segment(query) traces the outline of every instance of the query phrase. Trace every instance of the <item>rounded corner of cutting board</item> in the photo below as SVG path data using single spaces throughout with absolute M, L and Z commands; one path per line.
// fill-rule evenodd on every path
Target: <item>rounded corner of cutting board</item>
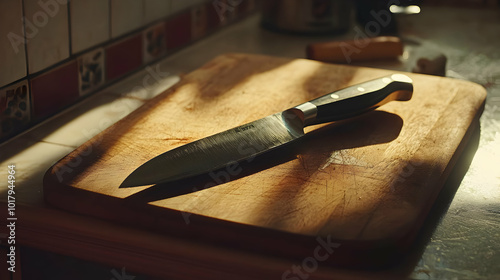
M 54 195 L 55 193 L 57 197 L 58 189 L 63 188 L 69 187 L 61 182 L 61 180 L 59 180 L 57 176 L 56 167 L 57 163 L 56 163 L 48 169 L 45 173 L 43 177 L 42 185 L 43 189 L 43 194 L 44 200 L 50 203 L 51 204 Z
M 59 169 L 62 160 L 71 155 L 71 153 L 53 165 L 45 172 L 42 180 L 43 198 L 47 203 L 53 206 L 66 209 L 72 210 L 71 203 L 76 195 L 77 197 L 83 190 L 74 187 L 67 183 L 67 181 L 62 178 L 65 172 L 61 172 Z
M 348 83 L 360 81 L 371 78 L 374 78 L 392 71 L 385 70 L 330 64 L 314 61 L 307 61 L 307 63 L 288 63 L 285 67 L 281 67 L 285 61 L 292 61 L 293 59 L 260 55 L 251 55 L 235 53 L 221 55 L 213 59 L 208 66 L 215 66 L 213 67 L 206 67 L 195 71 L 203 71 L 203 75 L 191 75 L 187 82 L 194 82 L 198 83 L 199 87 L 204 89 L 204 96 L 200 97 L 200 94 L 186 95 L 189 89 L 179 89 L 179 91 L 184 94 L 175 96 L 180 101 L 191 104 L 194 98 L 202 104 L 202 101 L 207 102 L 214 102 L 222 101 L 218 104 L 234 99 L 238 99 L 238 102 L 232 103 L 225 103 L 228 109 L 232 105 L 236 104 L 239 106 L 246 103 L 240 101 L 256 97 L 249 94 L 267 92 L 268 88 L 272 87 L 273 91 L 277 91 L 276 95 L 267 94 L 258 97 L 263 98 L 269 98 L 268 103 L 273 102 L 279 105 L 281 103 L 286 105 L 290 98 L 287 94 L 296 98 L 300 97 L 305 99 L 310 97 L 307 93 L 319 91 L 323 92 L 325 88 L 335 90 L 339 87 Z M 65 181 L 59 180 L 58 171 L 58 163 L 50 168 L 46 173 L 44 177 L 44 197 L 49 203 L 79 212 L 98 216 L 113 213 L 113 220 L 123 216 L 123 213 L 115 213 L 124 208 L 112 207 L 107 207 L 107 213 L 101 212 L 90 212 L 89 207 L 81 206 L 86 203 L 109 205 L 112 198 L 118 201 L 118 198 L 110 196 L 103 197 L 101 200 L 95 200 L 95 196 L 85 195 L 85 192 L 90 193 L 96 193 L 101 195 L 102 188 L 81 184 L 81 189 L 67 184 L 72 181 Z M 421 93 L 420 96 L 433 105 L 439 105 L 442 100 L 436 92 L 436 89 L 442 90 L 443 86 L 447 88 L 452 85 L 454 92 L 450 92 L 442 94 L 450 100 L 459 100 L 461 108 L 466 106 L 476 113 L 475 109 L 479 99 L 486 97 L 486 92 L 483 87 L 475 83 L 447 78 L 416 74 L 410 73 L 411 77 L 415 77 L 415 82 L 420 83 L 416 89 Z M 364 241 L 359 244 L 367 244 L 373 246 L 380 244 L 403 247 L 412 241 L 411 235 L 420 227 L 420 219 L 415 224 L 415 228 L 401 228 L 405 231 L 391 231 L 402 234 L 397 236 L 389 235 L 393 238 L 382 237 Z M 437 184 L 437 186 L 424 188 L 415 191 L 423 194 L 414 209 L 410 207 L 407 212 L 418 214 L 423 217 L 427 212 L 427 203 L 433 204 L 435 187 L 439 190 L 442 186 Z M 287 240 L 283 240 L 282 235 L 265 230 L 254 229 L 250 231 L 237 231 L 243 234 L 238 236 L 232 232 L 227 233 L 226 237 L 236 242 L 240 242 L 243 235 L 248 239 L 249 232 L 257 233 L 251 238 L 266 238 L 280 243 L 286 245 Z M 141 111 L 130 114 L 135 118 L 150 116 L 150 118 L 146 118 L 149 123 L 155 124 L 153 117 L 158 118 L 159 114 L 155 115 L 151 113 L 154 109 L 162 108 L 166 112 L 170 112 L 172 107 L 177 105 L 173 104 L 167 99 L 161 99 L 159 97 L 154 100 L 156 107 L 146 107 Z M 129 131 L 131 116 L 128 120 L 117 122 L 114 133 L 108 133 L 112 130 L 105 131 L 100 137 L 107 139 L 115 140 L 121 136 L 116 131 Z M 297 70 L 295 74 L 297 77 L 304 78 L 303 87 L 299 87 L 296 92 L 289 90 L 289 85 L 297 81 L 292 81 L 284 79 L 279 79 L 276 77 L 289 77 L 294 70 Z M 211 87 L 204 87 L 204 85 L 210 85 L 214 84 L 214 80 L 222 80 L 238 90 L 219 92 L 212 95 L 210 91 L 216 92 L 219 88 L 215 89 Z M 203 223 L 203 228 L 213 234 L 217 234 L 225 230 L 224 223 L 216 223 L 211 220 Z M 118 141 L 112 146 L 115 141 L 102 141 L 100 151 L 107 151 L 107 148 L 113 147 L 113 151 L 121 151 L 123 147 L 128 146 L 131 144 Z M 205 120 L 209 116 L 221 116 L 226 111 L 216 110 L 216 106 L 203 106 Z M 93 161 L 98 157 L 92 158 L 84 158 L 86 164 L 92 165 L 94 169 L 100 171 L 105 170 L 110 165 L 103 165 L 103 162 Z M 256 83 L 257 80 L 251 80 L 243 79 L 254 74 L 258 71 L 261 79 L 263 76 L 265 81 L 280 81 L 275 84 Z M 141 130 L 132 130 L 136 133 L 150 133 L 154 136 L 157 131 L 154 125 L 148 126 L 143 125 Z M 216 213 L 222 213 L 221 219 L 226 216 L 226 212 L 222 212 L 224 205 L 217 204 L 217 193 L 209 193 L 215 197 L 209 203 L 213 203 L 213 207 L 220 207 L 221 212 L 213 212 Z M 449 106 L 429 106 L 428 110 L 436 110 L 436 115 L 440 117 Z M 410 108 L 409 112 L 418 110 L 414 106 L 423 106 L 425 102 L 407 102 L 405 108 Z M 271 106 L 256 106 L 250 113 L 261 115 L 263 110 L 270 110 Z M 166 207 L 156 209 L 158 217 L 165 216 Z M 127 161 L 119 160 L 118 156 L 108 163 L 128 164 Z M 394 142 L 401 151 L 405 152 L 406 146 L 399 142 Z M 214 127 L 195 126 L 197 129 L 211 131 Z M 191 110 L 178 111 L 184 114 L 189 114 L 192 118 L 192 107 L 186 106 Z M 138 216 L 142 215 L 150 218 L 149 212 L 144 211 L 135 213 Z M 183 125 L 199 124 L 199 119 L 193 120 L 191 117 L 191 123 L 186 123 Z M 466 100 L 459 98 L 471 92 L 475 92 Z M 436 118 L 436 121 L 448 122 L 451 118 Z M 186 210 L 183 208 L 168 208 L 168 211 L 174 210 L 185 213 L 181 209 Z M 415 145 L 415 149 L 422 149 L 427 148 L 430 146 Z M 333 81 L 326 79 L 326 78 L 335 75 L 339 76 Z M 81 152 L 85 152 L 83 148 L 72 153 L 73 156 Z M 429 133 L 437 133 L 440 129 L 434 129 L 429 129 Z M 241 67 L 241 71 L 235 74 L 234 67 Z M 314 235 L 308 236 L 310 242 L 315 242 Z M 442 164 L 449 164 L 450 158 L 445 158 Z M 106 182 L 105 176 L 101 176 L 100 184 Z M 468 127 L 465 124 L 459 128 L 465 131 Z M 82 170 L 82 165 L 75 169 L 75 173 Z M 281 182 L 282 178 L 275 175 L 273 178 Z M 360 221 L 354 219 L 349 221 L 352 223 L 360 223 Z M 349 166 L 348 162 L 344 164 L 339 164 L 339 168 L 342 166 Z M 386 176 L 397 176 L 398 174 L 394 172 Z M 288 250 L 293 250 L 294 246 L 287 245 Z M 128 141 L 134 141 L 135 137 L 128 137 Z M 137 143 L 137 147 L 141 147 L 145 142 Z M 429 127 L 432 128 L 435 122 L 429 122 Z M 379 146 L 366 146 L 371 149 L 375 149 Z M 346 240 L 341 240 L 346 244 L 351 244 L 351 242 Z M 311 68 L 305 68 L 307 72 L 302 70 L 304 65 Z M 429 197 L 430 202 L 425 201 L 424 197 Z M 293 233 L 287 232 L 292 235 L 286 235 L 293 239 Z M 158 154 L 164 150 L 164 146 L 162 149 L 158 149 Z M 297 168 L 301 170 L 302 166 L 297 164 Z M 218 126 L 228 124 L 222 123 L 217 123 Z M 183 119 L 184 115 L 179 115 L 178 118 Z M 400 219 L 407 218 L 407 216 L 402 215 Z M 321 235 L 328 238 L 328 233 Z M 216 118 L 222 122 L 224 118 Z M 407 133 L 408 137 L 412 136 L 412 133 Z M 317 72 L 309 73 L 311 69 Z M 178 218 L 184 218 L 179 213 Z M 352 242 L 361 242 L 356 239 Z M 222 196 L 222 199 L 229 199 L 226 197 Z M 431 146 L 433 141 L 428 141 Z M 418 101 L 417 97 L 412 101 Z M 212 98 L 208 101 L 207 96 Z M 158 123 L 166 124 L 164 121 Z M 263 228 L 271 230 L 274 228 Z M 221 69 L 226 69 L 223 71 L 218 71 Z M 241 78 L 235 82 L 236 78 Z M 347 171 L 346 176 L 350 176 Z M 239 184 L 235 182 L 235 187 Z M 125 129 L 116 129 L 116 127 Z M 404 222 L 405 225 L 410 222 Z M 117 206 L 114 202 L 113 206 Z M 222 242 L 219 238 L 218 242 Z M 273 110 L 277 108 L 272 107 Z M 441 181 L 432 182 L 437 183 Z

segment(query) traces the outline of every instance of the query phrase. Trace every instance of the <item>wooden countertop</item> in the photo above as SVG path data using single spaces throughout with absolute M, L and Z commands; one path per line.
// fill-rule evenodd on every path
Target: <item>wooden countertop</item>
M 128 247 L 131 239 L 149 239 L 142 245 L 163 250 L 158 244 L 172 244 L 173 248 L 171 258 L 180 260 L 166 267 L 173 272 L 192 271 L 193 276 L 208 273 L 220 278 L 225 276 L 243 273 L 250 279 L 268 275 L 281 275 L 293 265 L 301 263 L 266 258 L 213 248 L 200 244 L 185 244 L 180 240 L 168 238 L 157 233 L 123 226 L 97 219 L 69 213 L 52 208 L 43 201 L 41 180 L 44 173 L 53 163 L 86 141 L 91 137 L 145 102 L 144 93 L 130 92 L 144 76 L 143 72 L 130 77 L 122 83 L 97 94 L 88 101 L 26 134 L 1 146 L 1 175 L 6 174 L 6 165 L 12 163 L 16 165 L 17 182 L 16 205 L 18 217 L 23 217 L 16 232 L 19 244 L 78 257 L 85 260 L 106 263 L 119 270 L 125 267 L 131 272 L 148 274 L 153 270 L 162 271 L 161 266 L 140 266 L 159 261 L 159 255 L 147 257 L 133 254 L 142 250 Z M 432 8 L 422 15 L 422 25 L 416 17 L 402 19 L 401 33 L 418 38 L 425 38 L 422 45 L 441 49 L 447 52 L 449 60 L 449 75 L 460 76 L 484 85 L 488 90 L 489 96 L 481 123 L 481 144 L 462 184 L 449 208 L 450 199 L 445 199 L 442 211 L 447 212 L 436 230 L 432 227 L 433 239 L 430 243 L 424 242 L 416 251 L 409 265 L 375 273 L 345 271 L 328 268 L 318 270 L 315 275 L 320 279 L 326 279 L 333 274 L 342 278 L 361 279 L 371 276 L 382 279 L 399 278 L 415 270 L 414 275 L 428 274 L 439 277 L 452 277 L 462 275 L 490 276 L 498 272 L 493 264 L 499 250 L 492 242 L 481 243 L 486 237 L 490 240 L 497 222 L 494 214 L 499 197 L 493 190 L 498 187 L 488 162 L 494 162 L 498 138 L 493 131 L 497 131 L 499 98 L 500 90 L 496 81 L 500 76 L 493 66 L 497 61 L 492 51 L 498 49 L 499 42 L 494 35 L 498 22 L 498 9 L 489 11 L 451 8 Z M 170 57 L 158 64 L 162 71 L 178 74 L 194 69 L 215 55 L 229 51 L 263 52 L 267 54 L 299 57 L 303 57 L 303 48 L 311 39 L 272 34 L 257 28 L 258 17 L 252 17 Z M 233 261 L 234 267 L 224 271 L 211 269 L 208 265 L 182 258 L 184 246 L 191 252 L 211 252 L 209 258 L 216 262 L 228 259 Z M 453 32 L 437 31 L 429 27 L 434 18 L 445 17 L 450 24 L 441 27 L 446 30 L 462 30 L 460 38 L 452 36 Z M 459 19 L 465 15 L 484 27 L 479 31 L 484 41 L 474 40 L 478 33 L 467 22 Z M 474 258 L 466 262 L 475 267 L 481 267 L 481 272 L 473 272 L 463 261 L 463 251 L 467 249 L 468 255 Z M 75 233 L 61 236 L 54 235 L 53 226 Z M 405 70 L 407 65 L 387 65 L 377 65 L 382 68 Z M 453 245 L 452 239 L 458 233 L 461 237 L 461 243 Z M 158 92 L 163 91 L 170 82 L 160 82 Z M 4 188 L 1 195 L 2 209 L 7 199 Z M 103 241 L 114 236 L 123 236 L 108 243 Z M 123 259 L 134 257 L 141 262 L 128 262 Z M 444 257 L 447 261 L 446 270 L 441 269 Z M 473 225 L 479 227 L 474 234 L 469 230 Z M 232 47 L 225 38 L 233 38 Z M 4 232 L 2 240 L 4 246 L 6 237 Z M 420 263 L 414 269 L 415 264 L 420 258 Z M 84 251 L 75 251 L 79 246 Z M 110 272 L 107 278 L 114 277 Z M 422 247 L 425 251 L 421 258 Z

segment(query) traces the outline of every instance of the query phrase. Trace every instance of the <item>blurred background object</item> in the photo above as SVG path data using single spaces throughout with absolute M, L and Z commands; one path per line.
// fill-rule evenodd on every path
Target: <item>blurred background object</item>
M 271 0 L 262 2 L 262 8 L 263 14 L 262 21 L 262 25 L 267 28 L 272 30 L 304 34 L 323 34 L 342 33 L 347 31 L 351 23 L 352 13 L 352 2 L 347 0 L 313 0 L 309 1 L 299 0 Z
M 447 59 L 445 55 L 441 53 L 435 52 L 437 53 L 431 53 L 423 57 L 420 57 L 416 62 L 416 64 L 412 70 L 413 72 L 418 73 L 441 76 L 446 76 L 446 63 Z
M 358 23 L 365 27 L 373 21 L 380 22 L 383 15 L 389 15 L 392 13 L 417 13 L 421 10 L 417 8 L 412 9 L 406 7 L 418 7 L 422 2 L 422 0 L 401 0 L 397 1 L 381 0 L 355 0 L 356 8 L 356 16 Z M 381 29 L 378 35 L 393 35 L 397 33 L 397 23 L 389 17 L 381 25 Z
M 306 32 L 301 36 L 273 32 L 260 28 L 261 16 L 253 13 L 262 4 L 273 1 L 229 0 L 132 0 L 72 0 L 63 8 L 42 27 L 34 40 L 23 43 L 24 35 L 35 36 L 34 32 L 23 33 L 24 24 L 33 23 L 33 14 L 25 11 L 45 12 L 37 3 L 59 3 L 64 1 L 12 0 L 0 2 L 0 34 L 6 40 L 0 41 L 0 64 L 5 65 L 0 72 L 0 119 L 2 140 L 39 122 L 49 113 L 58 115 L 30 131 L 15 138 L 0 149 L 6 162 L 16 162 L 23 177 L 18 180 L 16 198 L 23 213 L 24 240 L 20 240 L 23 279 L 111 279 L 119 271 L 140 279 L 152 279 L 133 271 L 142 267 L 135 260 L 156 260 L 147 265 L 179 270 L 188 266 L 184 277 L 199 277 L 198 269 L 206 269 L 204 276 L 213 278 L 222 271 L 209 266 L 217 260 L 212 255 L 204 262 L 196 263 L 184 258 L 160 259 L 161 254 L 144 255 L 144 247 L 131 245 L 129 235 L 121 238 L 129 228 L 54 209 L 44 204 L 41 182 L 44 173 L 54 162 L 171 85 L 173 77 L 161 78 L 168 73 L 181 76 L 221 53 L 240 52 L 299 58 L 305 57 L 305 46 L 314 42 L 355 40 L 364 26 L 354 19 L 360 12 L 353 8 L 351 22 L 345 33 L 335 31 L 318 37 Z M 404 71 L 426 71 L 429 62 L 446 62 L 446 76 L 475 82 L 485 87 L 488 92 L 479 135 L 473 137 L 479 146 L 470 166 L 466 160 L 459 170 L 466 173 L 465 177 L 455 176 L 451 187 L 437 202 L 438 214 L 430 222 L 430 241 L 425 234 L 414 255 L 417 266 L 408 268 L 414 272 L 406 277 L 377 277 L 384 279 L 500 279 L 500 216 L 500 177 L 498 171 L 500 160 L 500 40 L 498 33 L 500 22 L 499 0 L 421 0 L 391 8 L 398 31 L 397 36 L 404 45 L 404 53 L 398 59 L 353 63 L 353 65 Z M 250 275 L 237 275 L 230 279 L 254 275 L 271 267 L 265 260 L 252 262 L 233 257 L 224 272 L 235 272 L 238 262 Z M 66 58 L 45 56 L 28 59 L 25 47 L 48 51 L 56 49 L 45 38 L 55 38 L 69 50 L 70 56 Z M 165 42 L 160 45 L 157 39 L 147 43 L 149 31 L 158 25 L 163 26 Z M 160 238 L 166 249 L 181 245 L 143 229 L 138 229 L 137 233 Z M 30 72 L 30 63 L 47 62 L 46 68 L 38 72 Z M 370 271 L 369 275 L 352 275 L 353 279 L 375 278 L 377 271 Z M 64 24 L 68 26 L 69 37 L 56 36 Z M 407 14 L 410 5 L 416 5 L 422 9 L 419 14 Z M 21 40 L 15 48 L 7 38 L 9 34 Z M 59 115 L 69 102 L 79 101 L 87 98 Z M 102 82 L 98 80 L 98 69 L 104 70 Z M 143 2 L 143 9 L 134 9 L 136 2 Z M 58 229 L 78 229 L 59 234 Z M 1 255 L 6 256 L 5 246 L 0 246 Z M 146 265 L 148 274 L 158 272 Z M 362 1 L 349 1 L 354 8 Z M 388 8 L 380 5 L 379 15 Z M 4 274 L 0 272 L 0 279 L 11 279 Z M 369 4 L 390 2 L 371 0 Z M 129 255 L 134 261 L 122 262 Z M 321 278 L 321 274 L 314 274 L 309 278 Z M 101 68 L 93 66 L 102 59 Z M 203 38 L 198 37 L 200 31 L 206 32 Z M 439 53 L 446 55 L 446 61 L 439 57 Z M 461 184 L 457 191 L 453 184 Z M 348 275 L 337 276 L 345 280 Z M 5 195 L 0 202 L 8 201 Z M 103 56 L 95 56 L 101 50 Z
M 307 48 L 307 58 L 326 62 L 337 63 L 347 63 L 365 61 L 388 59 L 396 59 L 403 54 L 403 44 L 398 37 L 390 36 L 377 36 L 379 37 L 367 38 L 360 40 L 337 41 L 309 44 Z

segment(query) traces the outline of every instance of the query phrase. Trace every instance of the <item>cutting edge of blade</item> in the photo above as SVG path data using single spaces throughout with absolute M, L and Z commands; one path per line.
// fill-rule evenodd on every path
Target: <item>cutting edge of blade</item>
M 168 151 L 161 154 L 147 161 L 132 172 L 121 184 L 118 188 L 124 188 L 166 183 L 184 179 L 190 177 L 208 173 L 218 170 L 230 165 L 254 158 L 295 140 L 304 135 L 297 127 L 291 128 L 291 123 L 285 120 L 282 113 L 278 113 L 261 119 L 206 137 Z M 186 157 L 186 150 L 192 148 L 196 150 L 187 153 L 188 155 L 197 154 L 202 154 L 202 161 L 207 160 L 207 154 L 204 153 L 203 148 L 197 147 L 213 141 L 210 150 L 222 149 L 214 146 L 220 145 L 220 138 L 228 135 L 239 135 L 239 141 L 232 139 L 229 141 L 222 141 L 222 143 L 238 143 L 237 151 L 234 150 L 235 145 L 227 145 L 234 149 L 225 154 L 237 154 L 238 151 L 241 157 L 218 159 L 210 159 L 218 163 L 210 167 L 193 169 L 185 172 L 181 170 L 173 175 L 165 176 L 161 179 L 157 176 L 148 180 L 144 178 L 153 173 L 157 174 L 162 173 L 158 168 L 162 163 L 171 162 L 176 158 Z M 244 155 L 238 149 L 243 147 L 241 143 L 246 141 L 248 137 L 257 135 L 265 135 L 263 139 L 253 139 L 254 142 L 250 144 L 251 149 L 257 148 L 257 150 L 248 150 L 248 153 Z M 259 148 L 259 142 L 263 143 L 268 142 L 273 144 L 267 146 L 263 145 Z M 265 133 L 255 132 L 259 129 L 266 129 Z M 274 119 L 271 126 L 269 126 L 269 121 Z M 277 131 L 282 134 L 278 136 Z

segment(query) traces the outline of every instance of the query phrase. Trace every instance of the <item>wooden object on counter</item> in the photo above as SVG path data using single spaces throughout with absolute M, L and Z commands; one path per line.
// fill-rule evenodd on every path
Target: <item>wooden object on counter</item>
M 374 60 L 391 59 L 395 59 L 403 54 L 403 44 L 399 38 L 391 36 L 378 36 L 380 37 L 364 38 L 358 40 L 338 41 L 315 43 L 308 45 L 306 51 L 307 58 L 320 61 L 333 63 L 348 64 L 352 62 L 370 61 Z
M 309 136 L 298 145 L 279 150 L 228 170 L 222 170 L 162 186 L 119 189 L 121 182 L 138 166 L 159 154 L 195 140 L 278 112 L 338 89 L 394 73 L 393 71 L 327 64 L 315 61 L 243 54 L 229 54 L 219 56 L 185 77 L 175 86 L 152 100 L 63 158 L 48 171 L 44 179 L 44 197 L 53 205 L 67 210 L 152 230 L 193 241 L 300 260 L 310 256 L 319 245 L 330 254 L 323 263 L 344 266 L 378 267 L 396 261 L 411 245 L 428 212 L 478 120 L 486 95 L 484 88 L 471 82 L 417 74 L 408 74 L 414 81 L 414 96 L 409 102 L 392 102 L 375 111 L 346 123 L 318 125 L 307 129 Z
M 447 58 L 444 54 L 440 53 L 430 53 L 425 56 L 421 57 L 417 60 L 415 65 L 412 69 L 412 72 L 431 75 L 446 76 L 446 68 Z

